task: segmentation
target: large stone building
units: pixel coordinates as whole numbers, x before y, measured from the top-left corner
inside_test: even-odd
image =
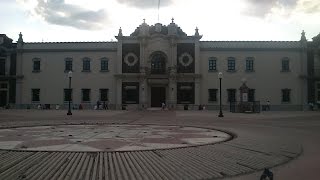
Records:
[[[4,107],[8,105],[9,104],[14,104],[15,102],[16,78],[17,80],[16,71],[16,44],[12,43],[12,39],[8,38],[5,34],[0,34],[0,107]]]
[[[173,22],[166,26],[161,24],[149,25],[144,22],[129,36],[123,35],[121,29],[116,37],[118,42],[87,42],[29,43],[23,42],[22,33],[16,45],[16,72],[12,79],[16,86],[15,103],[16,107],[31,108],[43,104],[66,106],[71,96],[73,107],[92,108],[98,100],[108,102],[109,108],[120,109],[125,105],[131,109],[140,109],[160,106],[163,101],[170,108],[182,109],[186,104],[191,109],[196,109],[200,104],[204,105],[209,109],[217,109],[219,105],[219,84],[218,73],[223,72],[222,87],[222,104],[225,109],[229,108],[230,101],[237,101],[244,100],[239,89],[244,83],[249,88],[245,100],[250,102],[259,101],[263,105],[270,100],[271,110],[302,110],[308,107],[308,102],[315,102],[320,99],[319,77],[314,73],[314,69],[319,67],[319,43],[307,42],[303,31],[300,41],[200,41],[201,36],[196,28],[194,35],[189,36]],[[72,71],[72,82],[70,91],[68,75],[68,71]],[[1,52],[7,53],[10,49],[1,48]],[[8,62],[8,53],[5,59]]]

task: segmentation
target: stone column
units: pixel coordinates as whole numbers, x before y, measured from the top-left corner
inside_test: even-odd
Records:
[[[195,42],[195,60],[194,58],[195,64],[195,95],[195,105],[197,105],[202,104],[201,99],[202,96],[201,91],[200,77],[197,75],[199,75],[201,71],[200,70],[201,65],[200,58],[200,46],[199,39],[196,39]]]
[[[115,62],[115,68],[114,70],[116,75],[117,75],[114,82],[114,100],[115,108],[117,109],[121,109],[122,99],[122,76],[121,78],[122,72],[122,47],[123,39],[122,34],[118,33],[122,36],[118,36],[117,51],[117,58]]]
[[[116,96],[115,100],[117,102],[115,103],[116,107],[114,108],[119,109],[121,109],[122,101],[122,80],[123,79],[119,78],[117,79],[116,80],[115,92]]]
[[[16,84],[16,102],[16,106],[21,108],[23,103],[23,98],[22,100],[23,94],[23,90],[24,92],[23,85],[23,68],[22,70],[23,65],[22,48],[21,44],[18,44],[17,52],[16,67],[16,77],[17,75]]]
[[[169,108],[175,109],[177,101],[176,102],[177,88],[177,83],[176,78],[177,74],[177,70],[175,69],[177,65],[177,44],[176,39],[172,38],[171,40],[170,38],[170,66],[171,68],[169,74],[170,75],[169,82],[169,102],[170,106]]]
[[[195,81],[195,105],[200,105],[201,101],[201,95],[200,92],[201,94],[200,82],[199,78],[196,78]]]
[[[10,65],[11,61],[11,54],[8,54],[5,61],[5,75],[8,76],[10,75],[10,67],[11,63]]]

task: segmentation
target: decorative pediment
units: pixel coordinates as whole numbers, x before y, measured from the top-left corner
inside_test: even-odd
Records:
[[[188,36],[187,35],[180,27],[179,28],[176,24],[172,23],[167,26],[160,23],[155,23],[157,24],[153,25],[150,26],[144,23],[135,29],[135,31],[129,36],[135,36],[146,35],[145,31],[147,30],[149,35],[151,36],[154,35],[158,35],[158,34],[167,36],[168,35],[184,36]],[[171,34],[171,33],[175,33],[176,34]]]

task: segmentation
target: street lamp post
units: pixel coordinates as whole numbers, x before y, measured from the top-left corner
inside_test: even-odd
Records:
[[[222,91],[221,86],[222,76],[222,72],[219,72],[218,75],[220,86],[219,90],[220,98],[219,103],[220,101],[220,111],[218,117],[224,117],[223,113],[222,112],[222,100],[221,93]]]
[[[71,108],[71,99],[72,95],[71,90],[71,83],[72,75],[72,71],[70,71],[68,72],[69,84],[69,102],[68,111],[67,115],[72,115]]]

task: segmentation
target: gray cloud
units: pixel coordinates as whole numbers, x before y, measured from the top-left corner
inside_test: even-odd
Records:
[[[158,3],[159,1],[157,0],[117,0],[119,3],[129,5],[127,6],[131,6],[139,8],[156,8],[158,7]],[[162,7],[164,6],[168,6],[172,4],[173,2],[173,0],[161,0],[160,2],[160,6]]]
[[[107,15],[106,11],[102,9],[97,11],[88,10],[79,6],[70,4],[66,4],[64,0],[38,0],[38,5],[35,7],[34,12],[45,20],[49,23],[59,25],[66,26],[70,26],[79,29],[89,30],[93,30],[102,29],[107,19]]]
[[[319,13],[320,11],[320,1],[318,0],[307,0],[302,3],[300,8],[306,13]]]
[[[267,14],[270,13],[272,8],[278,6],[284,7],[284,8],[288,9],[292,9],[296,7],[298,0],[245,0],[248,2],[248,6],[244,13],[245,14],[259,17],[263,17]]]

